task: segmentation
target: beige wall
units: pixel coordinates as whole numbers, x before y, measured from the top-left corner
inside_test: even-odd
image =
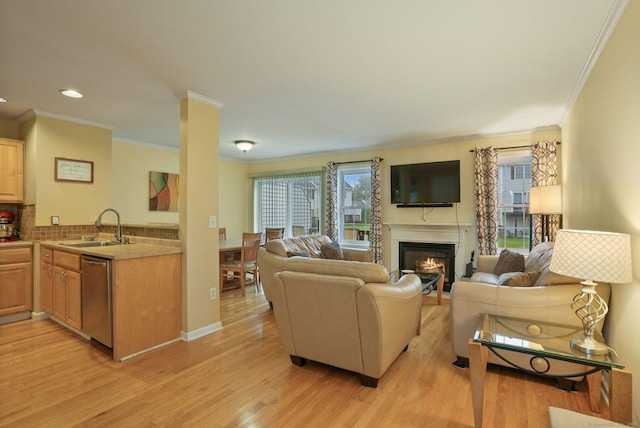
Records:
[[[537,141],[553,139],[560,140],[560,129],[547,131],[506,136],[472,139],[445,143],[348,153],[337,154],[267,163],[249,164],[249,174],[257,174],[263,172],[291,170],[326,166],[327,162],[331,160],[343,162],[348,161],[370,159],[375,156],[382,156],[382,198],[383,202],[382,215],[384,223],[409,223],[418,224],[432,222],[455,222],[475,224],[473,160],[472,148],[493,146],[500,147],[508,147],[522,145],[529,145]],[[452,208],[437,208],[424,210],[419,208],[398,208],[390,203],[390,184],[389,175],[390,165],[450,160],[460,159],[461,163],[461,202]],[[386,236],[387,229],[383,229],[383,255],[385,266],[390,267],[390,243]],[[468,252],[464,256],[465,261],[469,259],[471,250],[475,247],[474,228],[469,228],[466,238]]]
[[[253,232],[250,220],[251,186],[250,181],[247,177],[248,172],[248,164],[244,162],[239,162],[230,160],[220,159],[219,164],[219,214],[218,223],[219,227],[226,227],[228,239],[240,239],[243,232]]]
[[[155,211],[149,211],[149,171],[155,171],[179,174],[179,153],[175,150],[164,149],[141,145],[125,143],[114,140],[112,144],[112,199],[111,206],[119,212],[122,223],[136,224],[157,223],[164,223],[179,224],[179,212]]]
[[[93,223],[101,211],[109,206],[111,202],[111,131],[109,130],[42,116],[37,116],[32,127],[25,125],[29,130],[26,140],[28,160],[34,160],[30,153],[34,146],[36,151],[34,170],[29,170],[27,174],[34,181],[27,183],[28,201],[37,201],[36,218],[36,226],[50,225],[50,216],[59,216],[61,225],[80,225]],[[56,157],[93,161],[94,183],[56,182],[54,176]],[[35,196],[30,194],[35,192]]]
[[[2,117],[0,117],[0,137],[14,139],[21,139],[20,136],[19,127],[16,121]]]
[[[630,2],[608,42],[563,127],[564,163],[565,172],[564,176],[565,226],[571,228],[613,231],[631,234],[634,283],[613,286],[609,315],[607,320],[608,342],[634,374],[634,415],[637,422],[640,418],[640,336],[637,331],[640,324],[640,217],[640,169],[637,164],[640,156],[640,14],[640,2]]]

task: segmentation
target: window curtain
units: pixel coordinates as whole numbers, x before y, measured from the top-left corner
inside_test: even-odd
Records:
[[[493,255],[497,253],[498,241],[498,214],[497,210],[498,196],[498,156],[497,149],[493,147],[483,148],[478,147],[474,151],[475,201],[477,232],[478,249],[481,255]]]
[[[553,140],[536,142],[532,148],[532,171],[531,173],[532,187],[558,184],[558,146],[557,141]],[[532,215],[532,228],[533,232],[532,241],[532,247],[543,241],[542,230],[543,214]],[[550,242],[555,241],[555,237],[560,227],[560,215],[555,214],[553,215],[547,215],[549,219],[549,225],[547,233]]]
[[[327,208],[326,231],[327,236],[334,241],[338,241],[338,192],[337,169],[337,164],[333,161],[329,161],[327,167]]]
[[[374,157],[372,161],[371,170],[371,216],[370,223],[369,244],[373,263],[383,264],[382,239],[382,221],[381,198],[381,180],[380,176],[381,162],[382,159],[378,157]]]

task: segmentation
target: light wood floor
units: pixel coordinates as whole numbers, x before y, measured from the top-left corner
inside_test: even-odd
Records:
[[[121,363],[113,362],[101,346],[88,342],[50,320],[36,321],[29,320],[0,326],[0,426],[23,427],[143,427],[147,426],[246,427],[471,427],[473,420],[468,369],[454,368],[448,328],[448,300],[441,306],[435,305],[435,296],[424,297],[421,336],[414,338],[407,352],[402,353],[382,378],[377,389],[362,387],[358,375],[312,362],[303,367],[293,366],[280,344],[274,318],[263,296],[250,287],[244,300],[237,291],[224,291],[222,298],[223,330],[189,343],[178,342]],[[585,392],[570,393],[557,389],[551,381],[496,367],[490,367],[487,374],[487,403],[485,409],[485,427],[548,427],[547,407],[551,405],[591,414]]]

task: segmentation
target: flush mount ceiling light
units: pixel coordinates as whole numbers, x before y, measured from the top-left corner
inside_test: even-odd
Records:
[[[9,101],[5,98],[3,97],[2,97],[0,97],[0,103],[5,103]]]
[[[60,90],[60,93],[68,97],[75,98],[83,98],[83,94],[73,89],[64,89]]]
[[[237,140],[236,139],[235,144],[238,149],[242,151],[246,154],[246,152],[252,149],[255,143],[253,141],[245,140]]]

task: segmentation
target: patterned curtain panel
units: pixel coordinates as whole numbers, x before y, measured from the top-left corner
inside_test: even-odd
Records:
[[[382,239],[382,222],[381,199],[381,180],[380,176],[381,160],[379,157],[374,157],[372,161],[371,170],[371,214],[370,225],[369,244],[373,263],[383,264]]]
[[[532,148],[532,170],[531,175],[532,183],[532,187],[548,185],[558,185],[558,179],[557,173],[558,167],[558,145],[556,140],[550,140],[535,143]],[[542,232],[542,226],[543,216],[539,214],[532,216],[532,227],[533,231],[532,242],[532,247],[543,241]],[[555,241],[555,237],[560,227],[560,215],[548,215],[549,219],[547,234],[551,242]]]
[[[497,253],[498,241],[498,213],[497,209],[498,195],[498,157],[497,150],[493,147],[475,149],[474,169],[475,181],[475,200],[478,246],[481,255],[493,255]]]
[[[338,241],[338,192],[337,169],[337,164],[333,161],[329,161],[327,167],[327,222],[325,230],[328,237],[335,241]]]

